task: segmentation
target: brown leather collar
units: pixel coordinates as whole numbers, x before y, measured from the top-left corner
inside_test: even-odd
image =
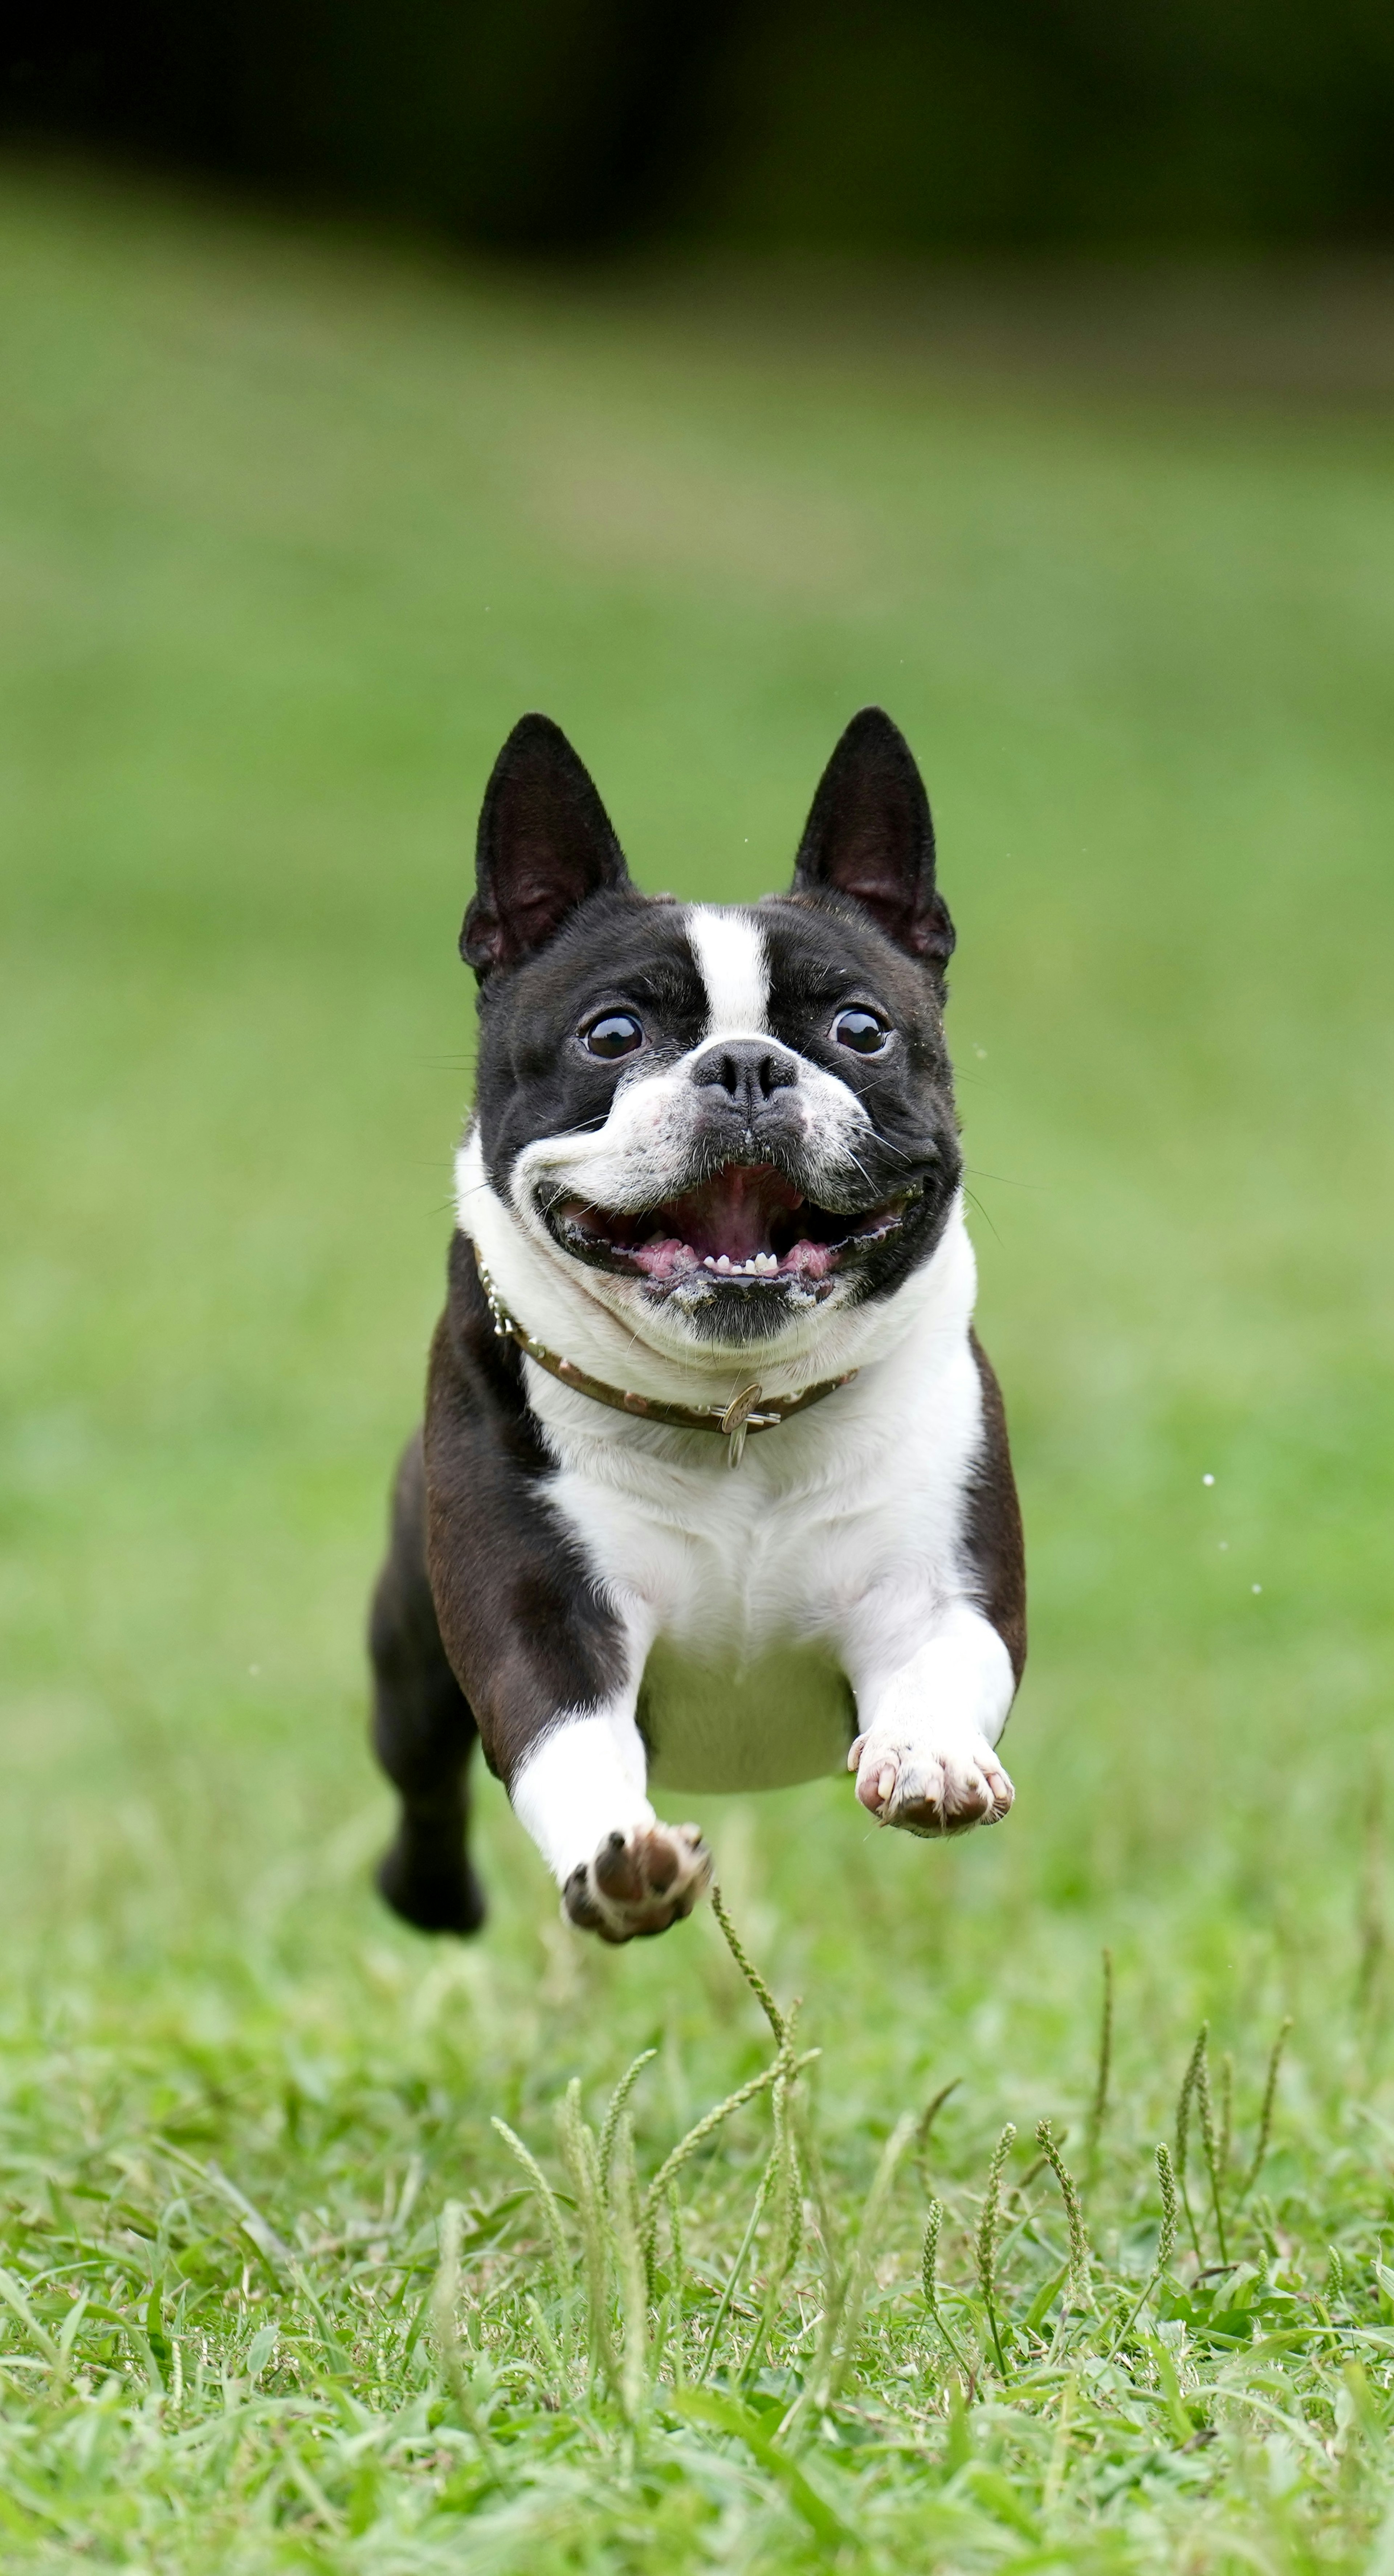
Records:
[[[504,1304],[476,1246],[471,1247],[497,1338],[510,1338],[526,1356],[565,1385],[607,1407],[663,1426],[713,1433],[728,1440],[728,1465],[734,1469],[740,1465],[747,1435],[772,1429],[851,1382],[859,1372],[854,1369],[827,1381],[818,1382],[795,1395],[765,1399],[758,1381],[744,1385],[725,1406],[690,1407],[619,1389],[589,1375],[572,1362],[553,1353],[525,1331]]]

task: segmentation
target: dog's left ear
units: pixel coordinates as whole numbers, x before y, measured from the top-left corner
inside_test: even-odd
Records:
[[[481,980],[545,945],[590,894],[630,884],[624,856],[591,777],[559,727],[539,712],[521,717],[502,748],[488,782],[480,817],[476,859],[477,891],[467,911],[460,937],[460,953]]]
[[[816,791],[797,856],[793,886],[794,893],[840,893],[861,903],[899,947],[943,970],[956,942],[952,921],[935,884],[935,843],[930,809],[920,773],[904,736],[882,709],[867,706],[854,717],[839,740]]]

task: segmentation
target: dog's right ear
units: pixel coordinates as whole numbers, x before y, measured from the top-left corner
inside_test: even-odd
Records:
[[[630,884],[622,851],[591,778],[561,730],[545,715],[531,712],[518,721],[501,750],[486,789],[477,837],[477,890],[465,916],[459,942],[461,955],[481,980],[544,946],[582,902],[598,890]]]

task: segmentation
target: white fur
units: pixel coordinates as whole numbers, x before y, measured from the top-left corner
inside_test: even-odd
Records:
[[[769,971],[764,935],[758,920],[749,912],[706,906],[688,906],[684,913],[685,928],[707,991],[710,1012],[706,1041],[722,1037],[763,1035],[768,1029]]]
[[[577,1867],[593,1857],[610,1831],[630,1832],[655,1822],[655,1812],[645,1793],[645,1752],[633,1719],[632,1694],[628,1706],[623,1702],[601,1714],[564,1715],[527,1758],[511,1784],[512,1806],[561,1886]]]

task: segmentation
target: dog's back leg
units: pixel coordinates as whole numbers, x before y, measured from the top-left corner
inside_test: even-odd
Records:
[[[468,1798],[465,1772],[477,1736],[474,1717],[447,1660],[441,1639],[426,1566],[424,1465],[419,1432],[403,1454],[394,1492],[389,1550],[374,1593],[368,1636],[374,1680],[372,1735],[377,1758],[402,1797],[399,1829],[377,1872],[379,1890],[398,1914],[422,1930],[470,1934],[484,1921],[485,1901],[467,1853]]]

